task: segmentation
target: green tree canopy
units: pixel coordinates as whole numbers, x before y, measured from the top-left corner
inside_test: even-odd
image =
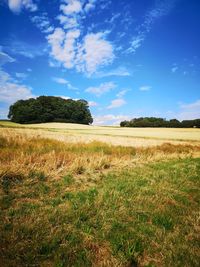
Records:
[[[120,124],[121,127],[159,127],[178,128],[190,128],[195,127],[200,128],[200,119],[192,120],[185,120],[181,122],[179,120],[175,119],[167,120],[162,118],[148,117],[141,117],[139,118],[135,118],[129,121],[122,121]]]
[[[26,100],[20,100],[10,106],[8,117],[14,122],[19,123],[34,123],[57,122],[77,123],[81,124],[92,124],[93,120],[89,109],[88,102],[84,100],[77,100],[77,101],[70,99],[64,99],[60,97],[46,96],[40,96],[35,99],[33,98]]]

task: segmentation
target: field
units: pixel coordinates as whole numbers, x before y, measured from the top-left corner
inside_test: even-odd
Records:
[[[200,205],[200,129],[124,129],[117,127],[102,127],[67,124],[56,124],[20,125],[7,122],[0,122],[0,177],[1,183],[0,192],[0,262],[2,267],[13,266],[76,267],[89,266],[101,267],[117,266],[122,267],[199,266],[200,258],[200,227],[199,223]]]

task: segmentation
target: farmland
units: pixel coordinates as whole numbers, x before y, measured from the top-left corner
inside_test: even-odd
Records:
[[[30,125],[20,125],[7,122],[0,122],[0,170],[1,188],[0,239],[1,245],[0,258],[1,266],[106,266],[120,266],[124,267],[139,266],[199,266],[200,257],[199,238],[199,221],[200,133],[199,129],[131,129],[115,127],[104,127],[57,123]]]

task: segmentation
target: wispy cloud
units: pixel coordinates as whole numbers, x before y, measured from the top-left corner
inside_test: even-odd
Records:
[[[111,109],[118,108],[126,104],[126,101],[125,100],[121,98],[118,98],[113,100],[112,99],[111,103],[107,108],[107,109]]]
[[[127,52],[135,53],[136,51],[142,44],[145,39],[145,37],[142,33],[142,35],[140,35],[133,37],[132,41],[131,42],[131,46],[127,49],[126,53]]]
[[[10,76],[7,72],[0,70],[0,102],[11,104],[18,100],[23,99],[27,99],[33,97],[35,96],[32,93],[32,88],[20,83]]]
[[[52,26],[46,13],[43,13],[39,16],[35,16],[31,17],[31,21],[42,31],[40,32],[48,33],[52,32],[54,29],[54,27]]]
[[[16,60],[7,54],[1,51],[0,52],[0,66],[1,66],[7,63],[11,63],[15,61]]]
[[[103,94],[107,93],[114,89],[115,87],[116,89],[116,84],[112,82],[106,82],[108,83],[103,83],[98,87],[90,87],[85,90],[85,92],[93,94],[99,97],[100,96]]]
[[[125,115],[119,115],[109,114],[105,114],[107,115],[98,116],[94,116],[94,120],[93,124],[96,125],[119,125],[119,124],[121,121],[130,119],[130,117]]]
[[[136,51],[142,44],[145,40],[148,33],[151,31],[154,24],[157,21],[164,16],[169,14],[174,7],[176,3],[179,0],[157,0],[154,7],[147,12],[144,18],[144,22],[137,27],[137,34],[134,36],[133,37],[130,43],[130,47],[126,50],[126,53],[135,53]]]
[[[39,44],[36,46],[30,43],[19,40],[14,36],[11,36],[13,37],[9,39],[7,44],[4,47],[4,48],[7,52],[12,54],[15,55],[19,55],[23,56],[27,58],[31,58],[32,59],[36,57],[45,55],[47,52],[47,46],[43,44]]]
[[[1,61],[0,68],[0,102],[6,104],[11,104],[18,100],[23,99],[27,99],[35,96],[32,93],[32,88],[21,83],[18,79],[25,78],[26,75],[23,73],[16,73],[16,77],[15,78],[13,77],[7,72],[2,69],[3,65],[7,63],[11,63],[15,61],[14,59],[7,54],[3,52],[0,52],[0,59],[1,57],[0,63]]]
[[[119,98],[123,97],[128,91],[131,91],[129,89],[126,89],[122,90],[119,92],[118,93],[116,96]]]
[[[79,89],[71,85],[71,83],[67,80],[63,78],[55,77],[53,77],[52,80],[59,84],[66,85],[67,85],[68,89],[73,90],[77,90]]]
[[[97,72],[94,77],[95,78],[100,78],[114,76],[119,76],[124,77],[131,76],[131,73],[124,67],[117,67],[119,68],[109,70],[107,71]]]
[[[62,78],[54,77],[51,79],[57,83],[62,84],[67,84],[70,83],[66,80]]]
[[[23,73],[17,73],[19,72],[15,73],[15,76],[20,79],[26,79],[28,75],[29,74]]]
[[[196,100],[195,102],[187,104],[181,104],[180,106],[180,110],[178,114],[177,113],[177,118],[181,120],[185,120],[196,119],[200,118],[200,99]]]
[[[138,89],[141,91],[147,91],[151,90],[152,87],[147,85],[146,86],[142,86]]]

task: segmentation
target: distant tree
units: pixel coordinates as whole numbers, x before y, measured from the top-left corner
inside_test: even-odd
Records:
[[[46,96],[41,96],[35,99],[33,98],[26,100],[20,100],[10,106],[9,113],[8,117],[14,122],[21,123],[33,123],[56,122],[67,122],[85,124],[91,124],[93,121],[89,108],[87,101],[83,100],[77,100],[77,101],[70,99],[67,100],[60,97]]]
[[[171,119],[170,121],[169,119],[168,126],[168,127],[175,128],[180,128],[182,126],[180,121],[176,119]]]
[[[121,127],[128,127],[129,122],[127,121],[122,121],[120,124]]]
[[[135,118],[129,121],[122,121],[120,124],[121,127],[162,127],[181,128],[191,128],[193,127],[200,128],[200,119],[192,120],[185,120],[181,122],[180,121],[176,119],[172,119],[168,121],[167,120],[162,118],[148,117],[142,117],[138,118]]]

